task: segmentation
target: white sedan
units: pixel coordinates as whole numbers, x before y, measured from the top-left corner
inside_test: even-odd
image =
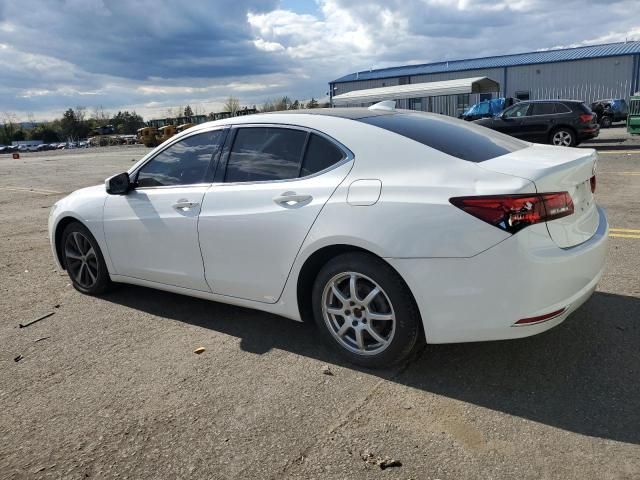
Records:
[[[384,104],[366,108],[308,110],[237,117],[199,125],[169,139],[125,172],[108,179],[105,184],[79,190],[54,204],[48,225],[55,262],[67,271],[77,291],[100,295],[114,282],[135,284],[262,310],[297,320],[314,318],[323,336],[352,362],[369,367],[385,366],[404,359],[419,342],[444,343],[520,338],[544,331],[558,324],[588,299],[602,275],[607,247],[608,224],[604,212],[594,203],[596,151],[530,144],[463,121],[439,115],[400,110]]]

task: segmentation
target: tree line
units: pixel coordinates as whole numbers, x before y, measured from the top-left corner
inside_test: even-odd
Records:
[[[97,107],[89,116],[85,107],[79,106],[75,108],[70,108],[65,111],[61,118],[46,122],[36,122],[31,118],[26,122],[18,122],[15,115],[10,113],[5,113],[3,123],[0,127],[0,144],[9,144],[13,141],[38,140],[47,143],[87,138],[93,132],[100,128],[109,125],[113,126],[113,132],[119,134],[135,134],[138,129],[144,126],[143,118],[134,111],[118,111],[114,116],[105,112],[101,107]]]
[[[137,130],[145,126],[145,122],[142,116],[133,111],[119,111],[115,114],[108,113],[100,106],[89,113],[86,107],[79,106],[65,110],[61,118],[50,121],[42,122],[34,122],[32,114],[28,114],[28,122],[19,122],[15,114],[5,112],[0,125],[0,144],[9,145],[14,141],[37,140],[46,143],[83,139],[98,133],[103,133],[102,128],[109,126],[114,127],[109,129],[110,133],[128,135],[136,134]],[[321,103],[313,98],[306,102],[285,96],[274,100],[266,100],[260,107],[252,106],[255,111],[263,112],[328,107],[329,103]],[[187,106],[167,109],[168,119],[182,116],[189,117],[196,115],[205,115],[203,108]],[[236,115],[239,111],[249,107],[242,107],[239,98],[229,96],[224,104],[223,111]],[[214,115],[212,111],[207,116],[212,120]]]

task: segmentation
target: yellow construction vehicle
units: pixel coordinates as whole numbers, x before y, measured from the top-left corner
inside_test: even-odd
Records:
[[[176,128],[176,133],[179,133],[190,128],[196,124],[190,123],[185,123],[180,125]]]
[[[138,141],[148,147],[154,147],[159,145],[160,141],[158,137],[158,130],[154,127],[144,127],[137,130],[137,135]]]
[[[173,125],[166,125],[158,129],[159,133],[159,137],[158,139],[161,144],[176,134],[176,127]]]

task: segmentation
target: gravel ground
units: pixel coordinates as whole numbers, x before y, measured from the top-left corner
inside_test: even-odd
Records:
[[[55,270],[47,239],[46,224],[49,207],[64,194],[124,170],[148,150],[141,146],[23,154],[20,160],[0,157],[0,478],[229,478],[540,479],[638,479],[640,470],[640,238],[611,238],[607,272],[593,297],[560,326],[539,336],[516,341],[427,346],[405,365],[384,371],[366,371],[344,364],[319,342],[314,327],[258,312],[128,285],[98,299],[76,293],[65,275]],[[602,150],[598,178],[598,201],[607,208],[612,227],[640,230],[640,143],[626,138],[622,129],[610,129],[592,144]],[[22,330],[17,325],[49,312],[54,315]],[[376,462],[387,457],[403,464],[382,470]],[[192,352],[197,346],[207,350],[199,356]],[[328,365],[333,375],[322,373]]]

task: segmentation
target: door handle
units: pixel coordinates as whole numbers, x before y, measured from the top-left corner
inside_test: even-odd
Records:
[[[295,192],[285,192],[280,195],[273,198],[273,201],[277,204],[282,206],[291,208],[292,207],[301,206],[305,205],[311,201],[313,197],[307,194],[298,194]]]
[[[199,204],[198,202],[190,202],[185,199],[179,199],[174,205],[173,203],[173,208],[183,211],[187,211],[200,205]]]

